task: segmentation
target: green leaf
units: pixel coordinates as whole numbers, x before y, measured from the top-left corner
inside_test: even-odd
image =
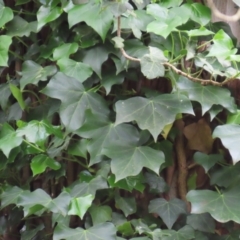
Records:
[[[38,11],[37,14],[37,18],[38,22],[37,29],[38,31],[46,24],[56,19],[61,15],[62,11],[60,7],[45,6],[41,6]]]
[[[203,26],[209,23],[211,19],[211,11],[208,7],[203,5],[199,3],[194,3],[192,4],[191,5],[191,11],[192,9],[191,19],[202,26]]]
[[[5,110],[6,110],[7,105],[9,98],[11,94],[10,87],[9,89],[9,84],[7,83],[2,83],[0,86],[0,104],[2,109]]]
[[[90,66],[81,62],[77,62],[71,59],[66,58],[62,58],[58,60],[57,63],[60,68],[61,72],[62,72],[68,76],[72,77],[78,80],[82,83],[83,82],[92,75],[93,72]]]
[[[69,194],[72,195],[70,196],[75,198],[82,197],[88,195],[96,196],[95,195],[96,191],[102,189],[107,189],[108,187],[106,180],[101,177],[102,176],[98,176],[96,177],[88,183],[86,182],[78,182],[71,188]]]
[[[126,222],[122,224],[117,227],[118,232],[122,233],[120,234],[124,236],[125,236],[129,237],[127,236],[132,236],[134,235],[134,231],[130,222]]]
[[[121,123],[126,122],[136,121],[139,127],[143,130],[147,129],[152,135],[156,141],[158,136],[166,125],[173,123],[178,113],[184,113],[193,114],[192,106],[188,98],[183,95],[177,94],[163,94],[149,99],[141,97],[136,97],[130,98],[124,101],[118,101],[116,104],[116,110],[117,114],[116,121],[116,125]]]
[[[107,117],[101,116],[97,117],[97,116],[88,111],[86,113],[86,118],[85,122],[81,128],[76,132],[79,136],[90,139],[87,149],[91,157],[89,165],[91,165],[101,161],[103,153],[102,154],[103,148],[109,146],[112,142],[117,141],[128,142],[126,143],[137,142],[139,137],[139,134],[135,127],[127,124],[122,124],[115,126]]]
[[[43,148],[45,148],[45,142],[49,135],[53,134],[59,137],[60,138],[62,137],[62,133],[60,128],[59,127],[55,127],[50,124],[45,120],[40,121],[34,120],[27,123],[25,123],[21,121],[18,121],[18,124],[19,128],[17,131],[18,136],[25,136],[26,140],[32,143],[34,143],[38,145]]]
[[[32,160],[30,165],[33,172],[33,176],[37,175],[38,174],[43,173],[46,169],[48,167],[52,169],[56,170],[60,169],[61,166],[62,165],[53,159],[44,154],[40,154],[36,156],[35,156]]]
[[[109,51],[106,46],[97,46],[88,50],[82,61],[86,64],[89,65],[98,76],[98,77],[102,79],[101,75],[102,69],[102,64],[108,59]]]
[[[233,48],[234,46],[231,38],[221,29],[215,35],[213,39],[214,44],[212,46],[207,56],[208,57],[213,56],[221,59],[225,59],[229,57],[231,55],[236,53],[237,51],[236,47],[235,49]]]
[[[168,187],[166,183],[162,177],[156,175],[156,174],[149,172],[147,172],[143,175],[145,176],[146,182],[150,187],[150,192],[159,193],[163,193],[167,191]]]
[[[184,77],[180,76],[178,81],[177,83],[177,87],[180,92],[189,94],[188,95],[190,100],[199,102],[201,104],[202,108],[202,115],[203,115],[214,105],[220,105],[227,109],[227,110],[231,112],[235,112],[236,110],[236,106],[233,97],[232,98],[229,90],[224,88],[220,88],[216,86],[204,86],[199,83],[195,83],[191,81],[190,81]]]
[[[80,139],[82,140],[79,140],[69,145],[68,150],[68,154],[75,155],[73,156],[78,156],[82,157],[86,159],[87,157],[87,150],[88,140],[84,139]]]
[[[43,67],[35,62],[30,60],[28,60],[24,62],[22,66],[22,70],[21,74],[22,76],[20,80],[20,89],[23,90],[27,84],[32,84],[37,85],[39,81],[46,81],[48,77],[53,75],[57,72],[57,68],[54,66],[49,66]]]
[[[6,27],[7,31],[7,35],[10,36],[16,36],[20,37],[27,36],[27,37],[29,36],[31,32],[37,32],[37,23],[36,21],[32,22],[28,22],[24,19],[17,15],[15,16],[14,16],[13,20],[8,23],[7,23]]]
[[[60,46],[54,49],[53,54],[53,60],[58,60],[62,58],[68,58],[71,54],[75,53],[78,49],[78,44],[74,42],[72,43],[67,43]]]
[[[111,223],[103,223],[94,226],[85,230],[81,228],[77,227],[79,228],[72,229],[66,226],[58,224],[55,229],[53,235],[53,240],[63,240],[61,239],[70,240],[74,239],[83,240],[116,240],[116,230],[113,224]]]
[[[223,160],[223,156],[220,154],[212,154],[208,155],[204,153],[198,152],[196,152],[193,157],[194,161],[203,167],[206,173],[208,172],[210,168],[214,166],[217,162],[221,162]]]
[[[240,126],[236,124],[227,124],[225,125],[217,126],[214,131],[212,135],[213,135],[213,138],[217,138],[217,137],[221,139],[223,145],[228,149],[230,153],[234,164],[236,164],[239,160],[240,162],[240,155],[239,146],[238,141],[239,143]]]
[[[11,204],[17,204],[19,196],[24,192],[24,190],[16,186],[8,186],[1,194],[1,209],[2,209]]]
[[[135,176],[139,174],[143,167],[149,168],[157,174],[159,174],[160,165],[164,163],[164,154],[160,151],[158,151],[146,146],[142,146],[138,147],[133,143],[120,142],[113,144],[111,144],[103,149],[103,153],[107,156],[112,159],[111,164],[111,168],[112,172],[116,177],[116,182],[129,176]]]
[[[93,92],[87,92],[79,81],[73,78],[67,76],[62,73],[58,72],[54,77],[52,77],[48,85],[41,91],[45,94],[53,98],[61,100],[60,112],[60,116],[63,123],[69,131],[74,131],[81,127],[84,121],[85,117],[85,110],[90,109],[94,114],[103,115],[107,115],[109,111],[105,102],[103,98],[99,95]]]
[[[211,173],[211,179],[210,183],[211,185],[215,185],[222,186],[226,188],[232,186],[238,185],[240,181],[240,177],[239,173],[240,169],[240,163],[237,163],[237,164],[229,166],[224,166],[217,170]]]
[[[191,226],[194,230],[198,230],[200,231],[214,233],[215,229],[215,224],[214,220],[210,215],[209,213],[204,213],[202,214],[192,214],[188,216],[187,217],[187,224]]]
[[[164,69],[163,63],[167,61],[163,53],[160,49],[153,47],[149,47],[149,50],[150,54],[145,54],[141,59],[141,63],[140,61],[141,66],[141,70],[145,76],[149,79],[153,79],[159,77],[164,76],[165,72],[165,67]]]
[[[13,16],[13,12],[11,8],[7,7],[4,6],[0,4],[0,28],[1,28],[8,22],[12,20],[14,15]]]
[[[94,198],[94,196],[90,195],[92,194],[86,196],[75,198],[72,199],[71,202],[68,213],[68,215],[76,215],[83,219],[83,217],[88,209],[91,205]]]
[[[0,148],[3,152],[6,157],[8,157],[10,153],[10,152],[13,148],[17,147],[22,143],[23,139],[17,135],[17,133],[8,123],[4,123],[1,129],[0,134]]]
[[[177,232],[173,230],[163,230],[163,235],[168,235],[164,237],[163,236],[162,240],[186,240],[195,239],[194,229],[188,225],[185,225],[185,226],[178,230]]]
[[[111,221],[112,217],[112,209],[108,206],[100,206],[92,205],[90,209],[89,208],[89,212],[90,214],[92,219],[93,225],[95,225],[109,221]]]
[[[187,195],[187,199],[191,202],[191,213],[199,214],[207,212],[211,214],[214,219],[219,222],[227,222],[231,220],[237,223],[240,223],[240,210],[239,206],[240,196],[240,186],[238,185],[234,187],[226,190],[221,193],[216,192],[208,190],[194,190],[190,191]]]
[[[186,204],[181,200],[176,198],[169,201],[166,201],[166,200],[162,198],[158,198],[158,199],[151,200],[149,206],[149,212],[152,213],[156,213],[161,217],[163,221],[169,229],[171,229],[173,225],[181,214],[185,214],[187,213]]]
[[[5,35],[1,35],[0,38],[0,66],[8,66],[8,52],[9,46],[10,46],[12,42],[12,38],[9,36]]]
[[[240,124],[240,110],[236,110],[238,111],[235,113],[229,113],[227,118],[227,122],[225,123],[230,124]]]
[[[27,190],[22,193],[19,197],[17,203],[18,206],[22,206],[23,207],[24,215],[25,217],[31,214],[33,214],[37,212],[50,204],[52,200],[51,198],[44,190],[40,189],[36,189],[35,191],[31,192]]]
[[[97,3],[93,1],[89,1],[89,3],[87,4],[83,4],[74,6],[68,13],[68,20],[70,28],[74,25],[80,22],[84,21],[88,25],[94,29],[101,37],[104,42],[106,35],[111,26],[113,20],[113,16],[110,9],[108,7],[102,8],[101,4],[97,4]]]
[[[202,36],[206,36],[214,34],[212,31],[210,31],[204,27],[200,27],[199,29],[195,29],[193,30],[187,31],[187,34],[191,37]]]
[[[105,88],[107,96],[109,94],[113,85],[118,84],[122,84],[125,78],[124,74],[120,74],[122,73],[116,75],[116,73],[109,72],[104,74],[103,75],[101,82],[102,86]]]
[[[13,95],[18,102],[20,107],[21,107],[21,108],[23,111],[26,107],[26,105],[24,101],[22,93],[17,86],[10,83],[9,86],[10,89]]]
[[[132,198],[125,198],[118,196],[116,196],[115,199],[116,206],[117,208],[122,210],[125,216],[126,217],[127,217],[132,214],[136,213],[136,205],[135,198],[131,197]]]
[[[52,213],[57,213],[61,214],[61,218],[63,215],[66,219],[66,214],[67,216],[69,206],[71,199],[70,195],[67,192],[63,191],[57,196],[59,197],[54,198],[50,204],[48,206],[49,211],[54,212]]]

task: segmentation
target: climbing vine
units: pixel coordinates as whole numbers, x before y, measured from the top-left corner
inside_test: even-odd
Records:
[[[204,239],[219,240],[239,238],[240,210],[240,171],[239,166],[240,154],[239,67],[240,57],[238,53],[237,42],[227,24],[222,22],[211,23],[211,10],[226,20],[225,15],[217,10],[212,1],[208,1],[210,8],[199,1],[167,0],[152,1],[146,0],[119,1],[91,0],[0,0],[0,157],[0,184],[1,188],[0,235],[3,239],[29,239],[125,240],[178,240]],[[229,19],[238,18],[238,13]]]

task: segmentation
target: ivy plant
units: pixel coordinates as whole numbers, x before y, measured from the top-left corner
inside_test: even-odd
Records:
[[[226,23],[211,23],[211,9],[195,0],[131,0],[34,0],[0,0],[0,160],[0,235],[2,239],[105,240],[206,240],[238,239],[240,219],[240,151],[239,68],[240,57],[235,39]]]

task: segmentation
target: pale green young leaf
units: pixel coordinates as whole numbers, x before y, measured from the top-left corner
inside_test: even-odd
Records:
[[[1,35],[0,38],[0,66],[8,66],[8,57],[9,59],[8,54],[9,46],[10,46],[12,42],[12,38],[10,36],[6,35]]]
[[[12,20],[14,15],[13,16],[13,12],[11,8],[3,6],[4,5],[0,5],[0,28],[1,28],[8,22]]]
[[[21,108],[23,111],[26,107],[25,101],[24,101],[22,93],[19,88],[15,85],[10,83],[9,86],[10,89],[13,95],[18,102],[20,107],[21,107]]]
[[[10,151],[14,148],[19,146],[22,142],[23,141],[22,137],[18,136],[16,131],[7,123],[4,123],[0,131],[0,148],[3,152],[6,157],[8,157],[10,153]]]
[[[75,198],[72,199],[69,208],[68,215],[76,215],[80,217],[82,219],[88,209],[91,205],[94,198],[94,196],[92,195],[88,195],[86,196]]]
[[[61,165],[60,163],[51,158],[44,154],[38,154],[40,155],[36,155],[31,161],[31,164],[30,164],[32,172],[33,172],[33,176],[43,173],[46,169],[48,167],[54,170],[56,170],[60,169]]]
[[[60,7],[42,6],[41,6],[38,11],[37,14],[38,23],[37,28],[38,31],[46,24],[56,19],[61,15],[62,11]]]
[[[54,49],[53,54],[53,60],[58,60],[62,58],[68,58],[71,54],[75,53],[78,49],[78,44],[74,42],[75,43],[66,43]]]

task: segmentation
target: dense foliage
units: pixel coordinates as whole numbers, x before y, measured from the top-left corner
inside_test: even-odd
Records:
[[[151,2],[147,0],[117,1],[93,0],[5,0],[0,0],[0,68],[1,72],[0,93],[0,156],[1,200],[0,233],[3,239],[22,239],[121,240],[125,239],[140,240],[183,240],[187,239],[206,240],[238,239],[240,234],[240,164],[240,114],[237,95],[228,90],[236,88],[238,80],[240,56],[233,36],[228,25],[224,23],[211,23],[211,10],[206,6],[191,0],[159,0]]]

